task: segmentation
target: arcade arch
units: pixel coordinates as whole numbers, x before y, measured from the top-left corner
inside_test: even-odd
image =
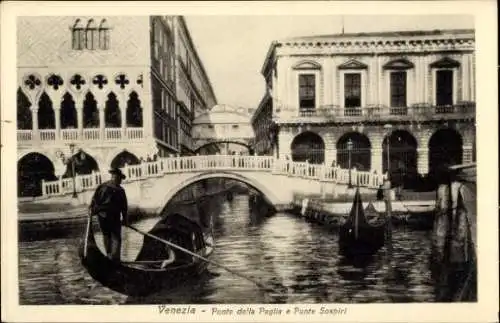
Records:
[[[357,132],[350,132],[345,134],[338,140],[336,145],[337,155],[336,160],[338,165],[342,168],[349,168],[349,154],[348,143],[350,139],[352,143],[351,158],[351,167],[355,167],[359,170],[371,170],[371,144],[367,136],[361,133]]]
[[[23,156],[17,163],[17,172],[18,196],[22,197],[31,196],[38,196],[42,195],[42,180],[49,181],[56,180],[54,165],[48,157],[40,153],[32,152]]]
[[[292,142],[290,148],[292,161],[303,162],[307,161],[312,164],[322,164],[325,159],[325,145],[323,139],[317,134],[311,131],[307,131],[300,134],[295,137]]]

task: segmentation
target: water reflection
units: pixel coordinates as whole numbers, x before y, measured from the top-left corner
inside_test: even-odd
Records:
[[[272,217],[267,217],[251,212],[248,207],[248,196],[235,195],[233,201],[227,201],[213,209],[215,227],[214,232],[216,247],[211,259],[256,281],[277,292],[265,292],[251,281],[230,273],[219,267],[210,264],[207,273],[198,279],[184,282],[181,287],[140,298],[127,297],[111,291],[92,280],[81,266],[77,255],[78,237],[74,238],[20,242],[20,292],[21,304],[61,304],[68,303],[109,304],[228,303],[316,303],[405,302],[426,302],[434,300],[434,285],[431,279],[429,267],[430,240],[428,232],[395,229],[393,236],[393,252],[390,258],[384,248],[370,258],[358,258],[353,261],[340,256],[338,250],[338,234],[318,225],[309,223],[290,214],[279,213]]]

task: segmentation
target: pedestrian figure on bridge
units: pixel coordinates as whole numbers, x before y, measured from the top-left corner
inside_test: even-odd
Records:
[[[127,216],[128,204],[125,191],[121,185],[122,180],[126,178],[119,168],[113,168],[108,172],[113,176],[110,180],[98,186],[93,196],[90,207],[90,213],[97,216],[103,236],[104,247],[108,258],[114,261],[120,261],[121,243],[121,224],[127,225],[128,221]]]

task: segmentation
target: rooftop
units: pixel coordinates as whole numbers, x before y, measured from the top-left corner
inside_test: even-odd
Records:
[[[302,36],[298,37],[287,38],[280,41],[280,42],[293,41],[303,41],[335,39],[342,38],[350,38],[357,37],[361,38],[390,37],[408,37],[431,36],[454,36],[462,34],[474,34],[474,29],[449,29],[447,30],[425,30],[411,31],[413,30],[405,31],[389,31],[371,32],[349,33],[342,33],[323,35]]]

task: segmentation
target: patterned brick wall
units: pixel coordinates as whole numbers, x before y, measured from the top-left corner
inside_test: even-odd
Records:
[[[69,66],[107,66],[111,65],[120,66],[127,66],[148,65],[150,56],[149,17],[119,16],[100,17],[96,16],[88,17],[35,16],[31,17],[19,17],[17,23],[17,67],[34,67],[38,66],[59,67],[63,68]],[[79,18],[84,26],[90,19],[94,19],[97,24],[105,18],[110,29],[110,41],[109,50],[73,50],[71,28]]]

